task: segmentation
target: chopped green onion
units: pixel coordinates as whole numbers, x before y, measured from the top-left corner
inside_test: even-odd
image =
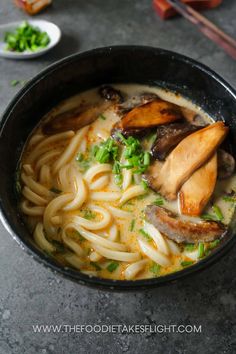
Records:
[[[225,218],[224,217],[221,210],[217,205],[213,205],[212,208],[215,214],[219,221],[221,221]]]
[[[164,204],[164,202],[163,198],[159,197],[157,199],[152,202],[152,204],[157,205],[155,206],[160,206]]]
[[[208,249],[213,249],[219,245],[220,241],[221,240],[216,239],[218,240],[213,241],[208,244]]]
[[[147,181],[143,180],[142,179],[141,184],[144,189],[144,190],[148,190],[149,187]]]
[[[95,262],[90,262],[90,266],[91,264],[97,271],[101,270],[101,267]]]
[[[199,243],[198,248],[198,258],[202,258],[204,255],[205,248],[203,243]]]
[[[52,192],[56,194],[60,194],[62,191],[56,188],[53,187],[49,190]]]
[[[150,271],[151,272],[156,275],[158,275],[160,273],[161,267],[160,265],[154,262],[153,262],[149,269]]]
[[[119,264],[120,263],[114,262],[111,263],[107,266],[107,270],[112,273],[114,271],[118,268]]]
[[[123,180],[123,176],[121,174],[117,174],[114,176],[114,180],[116,185],[121,186]]]
[[[66,249],[62,243],[56,240],[50,240],[51,244],[55,247],[57,251],[61,253],[65,253],[66,251]]]
[[[181,264],[181,266],[186,267],[191,265],[195,262],[193,261],[182,261]]]
[[[86,209],[85,211],[84,209],[83,215],[84,213],[83,217],[88,220],[91,220],[96,218],[96,213],[93,212],[93,211]]]
[[[108,138],[105,142],[100,143],[100,144],[97,148],[94,155],[95,159],[100,163],[103,163],[112,162],[118,159],[118,147],[116,143],[112,138]]]
[[[13,87],[19,84],[21,82],[18,80],[12,80],[10,83],[12,87],[13,85]]]
[[[18,52],[23,52],[27,50],[32,51],[37,51],[41,49],[46,47],[49,43],[50,39],[47,33],[42,31],[37,27],[33,26],[26,21],[24,21],[21,25],[17,27],[14,31],[10,32],[6,32],[4,37],[4,41],[7,45],[6,46],[6,50]]]
[[[184,247],[185,251],[190,251],[190,252],[196,249],[196,245],[192,243],[187,243],[189,244],[185,244]]]
[[[142,236],[144,236],[147,240],[148,242],[152,241],[152,239],[150,235],[146,232],[145,233],[144,229],[141,228],[139,231],[140,234],[141,232]]]
[[[233,196],[224,196],[223,199],[224,201],[229,202],[236,203],[236,197],[235,196],[231,197]]]
[[[99,117],[100,119],[105,120],[106,120],[106,117],[102,114],[100,114]]]
[[[135,226],[135,220],[134,218],[131,222],[130,227],[130,231],[133,231]]]
[[[214,213],[214,215],[210,214],[204,214],[200,217],[204,220],[209,221],[221,221],[225,218],[224,217],[221,210],[217,205],[213,205],[212,208],[212,209]]]

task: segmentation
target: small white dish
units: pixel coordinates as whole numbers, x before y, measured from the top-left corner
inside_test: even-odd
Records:
[[[10,51],[6,50],[6,44],[4,41],[4,36],[5,32],[11,32],[15,30],[18,26],[22,24],[23,20],[19,21],[2,25],[0,25],[0,57],[12,59],[29,59],[37,57],[43,55],[57,45],[61,38],[61,31],[59,27],[51,22],[43,20],[26,20],[31,25],[38,28],[42,31],[47,32],[50,39],[50,43],[44,48],[34,52],[29,51],[19,52]]]

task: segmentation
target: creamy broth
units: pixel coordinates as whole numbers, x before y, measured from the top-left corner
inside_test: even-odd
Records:
[[[20,165],[22,197],[20,207],[27,225],[37,246],[52,257],[63,266],[77,269],[88,275],[121,280],[134,280],[162,276],[182,269],[193,264],[209,254],[217,246],[218,242],[203,243],[204,255],[199,256],[199,245],[188,245],[174,242],[153,228],[145,219],[145,207],[157,201],[168,210],[180,213],[178,201],[168,201],[150,188],[143,181],[142,174],[134,174],[131,169],[122,169],[120,173],[123,179],[118,181],[111,162],[98,163],[91,152],[93,148],[110,138],[112,126],[120,120],[120,115],[114,107],[108,108],[92,123],[76,131],[72,130],[45,136],[42,126],[62,113],[88,103],[99,103],[101,99],[96,88],[79,94],[61,103],[46,115],[32,133],[26,144]],[[112,85],[130,98],[145,92],[155,93],[164,100],[189,109],[201,115],[206,124],[212,124],[212,119],[198,107],[178,94],[154,87],[133,84],[131,85]],[[211,213],[212,200],[221,210],[223,217],[221,221],[226,225],[231,221],[234,210],[234,203],[225,200],[221,197],[236,190],[236,177],[234,175],[224,180],[218,180],[211,200],[205,208],[203,213]],[[151,133],[140,139],[143,150],[149,152],[155,127]],[[198,223],[202,222],[201,217],[186,216],[182,215],[183,220],[189,220]],[[126,163],[122,153],[124,146],[119,146],[120,162]]]

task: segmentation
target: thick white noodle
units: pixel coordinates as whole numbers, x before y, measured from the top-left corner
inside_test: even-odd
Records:
[[[82,176],[78,170],[73,166],[71,166],[70,171],[70,175],[72,179],[74,179],[75,184],[76,188],[76,192],[74,196],[74,199],[66,205],[63,209],[65,211],[70,211],[79,209],[84,203],[86,201],[87,197],[87,190],[83,180]]]
[[[105,208],[95,205],[88,205],[88,209],[100,214],[102,217],[102,219],[98,221],[94,221],[78,216],[74,216],[70,219],[72,222],[77,224],[89,230],[100,230],[105,228],[109,226],[112,220],[112,216],[111,215]]]
[[[57,226],[62,224],[63,220],[63,217],[61,216],[54,216],[51,218],[51,222],[53,225],[57,225]]]
[[[197,249],[193,251],[185,251],[181,254],[188,258],[190,258],[190,259],[195,261],[198,260],[198,249]]]
[[[118,208],[111,206],[106,207],[109,209],[114,217],[123,218],[129,218],[132,214],[131,212],[125,211]]]
[[[92,190],[99,190],[104,188],[108,185],[109,181],[109,176],[107,175],[106,175],[99,177],[99,178],[89,185],[89,189]]]
[[[109,233],[108,239],[112,241],[116,241],[118,237],[119,233],[118,228],[116,224],[113,224],[110,228],[108,232],[108,235]]]
[[[146,190],[142,187],[144,186],[138,185],[140,186],[132,186],[130,187],[123,193],[121,198],[119,202],[121,206],[122,203],[123,204],[129,200],[138,196],[142,195],[146,193]]]
[[[135,253],[127,252],[123,252],[115,251],[108,249],[96,244],[93,244],[93,248],[100,254],[104,257],[110,259],[120,261],[129,262],[133,262],[138,261],[141,257],[140,253],[136,252]]]
[[[123,169],[122,172],[123,180],[122,184],[122,188],[123,190],[127,190],[128,186],[129,188],[132,182],[132,173],[131,169]]]
[[[48,204],[48,200],[40,196],[34,192],[29,188],[26,186],[25,185],[22,191],[23,196],[28,200],[34,204],[40,206],[46,206],[44,205]]]
[[[73,199],[73,194],[69,193],[67,194],[63,194],[53,199],[47,206],[44,213],[43,221],[45,230],[47,235],[49,236],[53,236],[56,234],[56,230],[54,226],[52,225],[51,218],[54,216],[56,216],[57,212],[61,209],[69,202]]]
[[[89,168],[85,174],[84,173],[84,177],[85,181],[89,184],[92,183],[94,178],[98,175],[102,173],[104,173],[111,172],[112,168],[113,167],[109,164],[96,164]]]
[[[91,200],[98,201],[104,201],[106,202],[111,201],[115,201],[121,198],[121,193],[119,192],[91,192],[89,197],[90,197]]]
[[[50,167],[47,165],[43,165],[40,170],[39,175],[39,180],[41,184],[47,186],[49,188],[51,184],[51,180]]]
[[[137,274],[143,270],[148,262],[148,260],[147,259],[143,259],[130,265],[125,269],[124,274],[126,280],[131,280],[135,278]]]
[[[24,164],[22,167],[26,174],[26,175],[30,176],[34,175],[34,171],[31,164]]]
[[[30,139],[28,142],[28,147],[32,147],[33,145],[37,144],[44,139],[45,139],[45,136],[42,134],[34,134]]]
[[[45,210],[45,207],[39,206],[33,206],[29,204],[28,200],[23,200],[21,204],[21,209],[23,213],[29,216],[42,216]]]
[[[37,182],[30,176],[25,175],[25,173],[21,173],[21,178],[25,185],[35,193],[48,200],[52,199],[52,193],[46,187],[41,184]]]
[[[180,253],[181,253],[179,248],[177,244],[173,241],[167,238],[166,237],[166,241],[169,247],[170,251],[173,255],[180,255]]]
[[[159,251],[166,255],[169,255],[170,251],[168,245],[166,241],[159,231],[151,224],[145,221],[144,227],[143,228],[146,233],[149,234],[154,241]]]
[[[86,256],[86,254],[83,248],[75,241],[66,235],[65,231],[63,231],[62,234],[62,239],[65,245],[67,246],[79,256],[82,257]]]
[[[95,251],[91,252],[90,257],[89,255],[90,261],[94,262],[98,262],[99,261],[103,258],[98,252]]]
[[[71,265],[75,268],[79,270],[80,270],[81,266],[87,265],[86,264],[86,262],[76,255],[76,254],[68,253],[64,255],[64,259]]]
[[[33,236],[36,243],[40,248],[48,252],[51,252],[55,251],[55,247],[49,242],[47,240],[45,237],[43,229],[43,225],[42,223],[38,223],[36,226]]]
[[[37,161],[35,166],[35,170],[37,173],[39,169],[44,165],[48,163],[52,160],[56,158],[56,157],[60,155],[62,150],[60,149],[52,149],[54,150],[50,150],[43,154]]]
[[[167,267],[171,265],[170,259],[165,255],[159,251],[155,249],[146,242],[140,239],[138,241],[141,249],[144,254],[149,258],[158,264],[164,267]]]
[[[71,228],[75,229],[76,230],[87,240],[94,244],[99,245],[100,245],[109,249],[120,251],[124,251],[126,250],[126,246],[120,243],[114,242],[110,240],[104,238],[96,234],[84,229],[80,226],[79,225],[74,223],[69,223],[71,224],[66,225],[66,229]]]
[[[71,186],[71,182],[72,182],[69,175],[70,164],[66,164],[68,165],[65,165],[60,169],[58,173],[59,179],[59,183],[62,191],[65,192],[71,192],[75,193],[76,191],[76,187],[73,182]]]
[[[85,137],[88,131],[89,127],[90,126],[86,126],[78,131],[77,132],[68,145],[57,161],[54,164],[52,170],[54,174],[58,172],[60,168],[72,160],[80,145],[82,141]]]
[[[72,131],[66,131],[68,132],[59,133],[51,136],[44,139],[36,145],[30,155],[28,156],[27,161],[28,163],[32,163],[41,155],[45,152],[51,149],[53,144],[64,142],[67,139],[71,138],[76,134]]]

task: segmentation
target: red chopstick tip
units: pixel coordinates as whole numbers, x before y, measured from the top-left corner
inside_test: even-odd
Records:
[[[177,13],[169,3],[165,0],[153,0],[153,6],[159,17],[165,20],[176,15]],[[213,8],[219,6],[222,2],[222,0],[181,0],[185,3],[200,11],[203,10]]]

